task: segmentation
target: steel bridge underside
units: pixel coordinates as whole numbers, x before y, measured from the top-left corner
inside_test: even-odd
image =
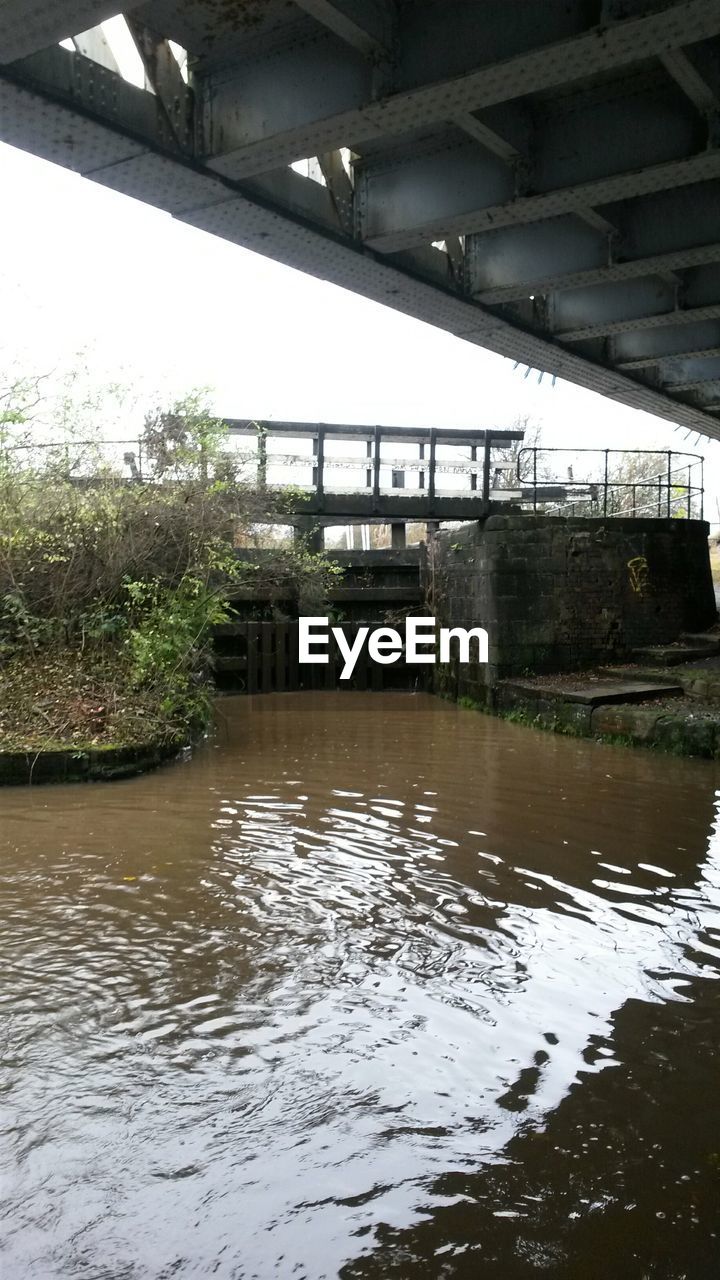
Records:
[[[485,348],[711,437],[720,438],[720,0],[271,0],[136,0],[122,9],[145,70],[145,89],[123,80],[99,24],[117,12],[122,0],[0,0],[0,137],[187,223],[431,323]],[[188,54],[184,75],[176,46]],[[290,166],[307,159],[304,173]]]

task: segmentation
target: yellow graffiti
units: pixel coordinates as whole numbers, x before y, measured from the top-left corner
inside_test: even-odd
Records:
[[[630,577],[630,583],[633,590],[638,596],[644,596],[649,585],[649,568],[647,560],[645,556],[638,556],[631,559],[627,562],[627,566]]]

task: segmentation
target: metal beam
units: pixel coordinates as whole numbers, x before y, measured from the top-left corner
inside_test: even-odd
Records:
[[[371,0],[295,0],[296,5],[365,57],[383,59],[389,55],[389,43],[387,39],[387,25],[379,5]]]
[[[562,342],[571,342],[623,331],[624,326],[632,330],[660,316],[662,323],[671,323],[667,316],[675,314],[678,307],[678,292],[676,287],[657,277],[609,284],[587,289],[579,289],[548,296],[546,300],[548,327]]]
[[[319,81],[312,45],[266,55],[261,67],[245,64],[235,78],[226,73],[212,80],[208,97],[208,133],[214,137],[213,166],[229,176],[240,177],[289,164],[298,159],[387,134],[399,134],[611,70],[658,55],[684,42],[704,40],[720,33],[720,6],[703,0],[684,0],[659,7],[650,4],[644,14],[606,25],[588,27],[579,34],[543,43],[539,38],[534,4],[515,9],[515,24],[507,22],[507,6],[501,6],[495,61],[459,75],[444,73],[436,50],[436,68],[424,83],[401,65],[394,93],[377,101],[371,78],[362,83],[349,67],[344,77],[335,64],[326,59],[325,78]],[[467,38],[475,47],[478,39],[477,16],[470,5],[453,11],[459,18],[464,11],[470,28]],[[536,42],[517,54],[518,26],[528,26],[527,42]],[[562,8],[578,29],[576,11],[568,4]],[[454,38],[461,44],[466,34],[459,25]]]
[[[118,75],[120,70],[112,49],[100,25],[72,37],[72,41],[77,52],[103,66],[108,70]]]
[[[664,376],[664,370],[673,367],[676,362],[676,357],[655,356],[636,359],[628,361],[614,361],[614,367],[629,372],[660,366],[660,380],[668,385],[667,380]],[[720,345],[702,350],[685,350],[680,354],[702,359],[720,356]]]
[[[594,209],[588,207],[576,210],[576,216],[589,226],[601,232],[605,235],[616,236],[618,232],[616,225]]]
[[[309,156],[319,155],[351,145],[353,134],[349,127],[348,107],[358,108],[373,95],[374,65],[328,31],[320,30],[315,38],[281,48],[267,57],[243,62],[242,70],[193,77],[199,101],[203,104],[202,134],[205,140],[206,162],[222,175],[237,179],[275,170]],[[286,147],[276,145],[270,140],[292,128],[293,134],[300,135],[300,121],[306,124],[301,145]],[[333,129],[322,126],[323,118],[341,117],[344,126]]]
[[[474,139],[516,171],[516,182],[520,179],[522,171],[530,168],[528,156],[519,150],[503,136],[469,112],[454,118],[450,123]],[[601,232],[604,236],[617,235],[617,228],[597,211],[589,207],[579,207],[573,216],[574,220],[578,219],[585,225]]]
[[[518,317],[496,313],[464,294],[461,278],[451,272],[449,255],[427,245],[391,260],[351,236],[339,218],[331,189],[280,166],[272,172],[241,181],[221,175],[197,156],[181,151],[170,133],[157,96],[134,87],[85,58],[57,46],[23,63],[0,71],[0,134],[5,140],[55,160],[106,185],[163,208],[186,223],[395,308],[526,365],[548,371],[621,402],[720,439],[720,423],[696,404],[704,392],[695,389],[688,403],[683,387],[674,383],[669,393],[609,366],[614,344],[600,342],[587,353],[558,336],[593,324],[626,326],[629,333],[656,323],[658,328],[717,318],[720,290],[712,273],[690,271],[681,288],[666,281],[650,282],[652,289],[599,297],[589,288],[585,300],[564,290],[544,305],[551,326],[542,331],[542,310],[534,317],[529,302]],[[368,65],[334,36],[319,29],[311,38],[318,97],[348,93],[347,69],[356,88],[367,83]],[[612,259],[606,223],[622,231],[623,247],[639,248],[625,233],[632,227],[632,210],[644,201],[629,195],[617,205],[599,207],[600,227],[572,218],[578,263],[591,250],[596,265]],[[266,82],[266,59],[273,63],[283,46],[295,57],[294,39],[307,40],[310,23],[299,21],[300,35],[272,31],[272,47],[256,58],[259,34],[244,35],[253,51],[241,64],[247,81]],[[474,182],[477,167],[499,187],[514,178],[505,159],[454,133],[458,147],[468,150],[468,183]],[[550,158],[541,146],[535,171],[556,174],[555,164],[571,164],[574,144]],[[274,98],[265,100],[268,116],[292,112],[295,103],[275,86]],[[706,210],[697,200],[697,218],[689,208],[687,239],[704,237]],[[517,146],[517,131],[505,134],[500,113],[487,112],[483,121],[500,138]],[[641,227],[644,250],[664,232],[645,209]],[[671,115],[682,131],[690,109],[671,86]],[[546,12],[582,17],[588,7],[553,0]],[[423,159],[415,134],[410,140],[408,163],[414,166]],[[603,114],[607,79],[594,86]],[[447,236],[455,261],[460,245]],[[582,155],[580,169],[599,159]],[[235,81],[239,65],[230,65],[227,74]],[[653,138],[647,145],[664,146],[667,140]],[[645,77],[637,92],[647,94]],[[255,127],[252,121],[241,120],[241,127]],[[602,154],[610,164],[612,147]],[[316,145],[309,154],[326,154]]]
[[[644,94],[631,79],[632,95],[614,85],[601,102],[595,88],[562,101],[558,108],[545,114],[538,126],[539,137],[526,181],[534,194],[519,192],[505,167],[505,183],[495,180],[496,157],[482,156],[466,141],[439,136],[435,152],[425,148],[418,154],[374,153],[360,164],[355,177],[365,241],[382,252],[394,252],[453,234],[465,234],[557,216],[720,176],[720,148],[708,142],[707,129],[700,126],[690,105],[676,90],[650,83]],[[627,130],[627,119],[633,118],[637,130]]]
[[[587,326],[583,329],[571,331],[558,331],[557,336],[564,343],[568,342],[573,343],[643,329],[692,324],[702,321],[720,318],[720,303],[692,309],[659,310],[655,313],[630,316],[612,321]]]
[[[127,4],[119,0],[3,0],[0,15],[0,63],[9,63],[51,46],[80,32],[85,32],[118,13],[120,9],[129,10],[136,6],[139,0],[128,0]]]
[[[477,292],[474,296],[482,303],[488,305],[503,304],[526,297],[532,293],[539,295],[582,287],[655,276],[666,278],[670,275],[688,268],[720,261],[720,241],[702,246],[628,261],[615,261],[606,267],[582,272],[570,272],[538,281],[527,281],[522,284]]]
[[[464,268],[465,256],[462,242],[459,237],[449,237],[445,242],[445,249],[454,281],[461,288],[464,277]]]
[[[703,114],[709,114],[717,110],[720,104],[716,95],[694,65],[687,53],[681,49],[675,49],[661,55],[660,60],[667,71],[699,111]]]
[[[720,205],[720,182],[715,180],[678,188],[608,206],[604,211],[617,229],[617,237],[580,237],[575,216],[554,217],[537,224],[514,226],[467,237],[469,288],[478,301],[493,305],[526,298],[531,294],[540,294],[673,271],[720,260],[717,210]]]
[[[514,146],[470,112],[457,114],[450,122],[454,126],[474,139],[491,152],[510,165],[517,163],[521,160],[521,154]]]
[[[189,151],[194,150],[194,96],[184,80],[178,63],[168,41],[150,30],[146,25],[130,15],[126,21],[143,64],[147,80],[158,99],[164,112],[169,129],[180,147]]]
[[[503,447],[510,443],[520,441],[525,437],[522,429],[490,428],[462,429],[446,428],[417,428],[407,429],[381,425],[377,429],[383,443],[428,443],[434,430],[439,444],[453,445],[460,447],[475,447],[488,442],[494,446]],[[295,438],[315,438],[321,428],[326,438],[333,436],[350,440],[368,441],[376,439],[376,427],[367,425],[345,424],[296,421],[273,421],[265,423],[244,419],[226,419],[225,423],[230,433],[257,438],[259,426],[264,429],[266,437],[274,435],[289,435]]]
[[[344,230],[337,207],[329,187],[291,169],[285,168],[247,181],[242,187],[245,192],[270,201],[275,205],[306,219],[328,231],[340,232]]]
[[[0,110],[0,137],[9,144],[31,150],[43,158],[83,173],[115,164],[119,158],[140,157],[148,145],[175,145],[156,97],[80,54],[56,45],[3,70],[5,110]]]
[[[665,363],[675,363],[679,357],[691,357],[704,358],[710,355],[720,354],[720,323],[716,321],[708,321],[693,325],[683,325],[676,329],[672,327],[639,331],[616,336],[613,345],[613,361],[616,367],[629,370],[646,368]]]
[[[317,157],[319,165],[334,204],[339,223],[348,234],[354,234],[354,189],[340,151],[335,151],[321,154]]]
[[[720,266],[715,265],[688,271],[679,291],[676,285],[656,277],[564,292],[546,300],[550,327],[563,342],[584,341],[607,336],[658,327],[665,328],[694,325],[697,334],[701,322],[715,320],[720,307]]]
[[[705,360],[691,359],[680,361],[673,367],[672,374],[664,378],[662,383],[670,389],[679,390],[688,390],[703,386],[703,384],[720,380],[720,358],[716,357]]]
[[[486,187],[491,203],[451,214],[441,212],[436,208],[424,222],[405,229],[399,220],[412,205],[414,197],[411,185],[394,193],[393,226],[381,228],[370,226],[364,240],[371,247],[385,253],[395,252],[454,234],[471,234],[489,228],[526,224],[565,213],[581,213],[583,209],[644,194],[696,183],[703,180],[720,176],[720,149],[712,148],[673,162],[618,174],[597,181],[555,190],[546,194],[505,199],[499,182]],[[455,186],[455,174],[451,179],[441,158],[432,177],[426,172],[420,181],[435,199],[447,202],[447,189],[441,190],[444,175]],[[383,199],[364,195],[366,206],[382,207]]]

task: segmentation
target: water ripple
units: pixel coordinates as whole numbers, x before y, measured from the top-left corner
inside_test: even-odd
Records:
[[[472,1274],[483,1233],[496,1240],[544,1198],[529,1187],[539,1163],[549,1186],[561,1185],[577,1132],[588,1151],[602,1125],[616,1166],[585,1195],[573,1191],[562,1224],[553,1218],[535,1247],[537,1256],[561,1257],[568,1218],[608,1214],[617,1180],[633,1183],[628,1133],[666,1074],[669,1112],[692,1089],[709,1092],[719,1040],[715,981],[720,973],[720,863],[714,767],[551,738],[422,698],[333,694],[241,701],[225,718],[227,737],[182,768],[120,786],[8,792],[3,821],[3,990],[2,1170],[7,1276],[134,1277],[213,1274],[232,1277],[440,1274],[431,1259],[451,1258],[452,1274]],[[664,1161],[664,1203],[703,1183],[684,1165],[710,1159],[699,1133],[691,1156],[682,1145]],[[635,1237],[650,1246],[661,1231],[647,1203]],[[658,1043],[656,1078],[645,1080],[648,1046]],[[526,1188],[512,1186],[514,1167],[525,1170]],[[639,1140],[660,1129],[655,1111]],[[633,1184],[636,1206],[649,1193]],[[609,1088],[618,1102],[596,1101]]]

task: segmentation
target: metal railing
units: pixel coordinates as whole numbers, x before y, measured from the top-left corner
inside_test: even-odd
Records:
[[[413,489],[433,499],[436,495],[438,476],[457,477],[467,482],[469,493],[488,501],[491,493],[493,451],[506,449],[522,441],[524,431],[498,428],[456,430],[445,428],[401,428],[388,426],[291,422],[260,423],[247,420],[228,420],[230,436],[243,437],[257,450],[256,461],[258,484],[264,484],[269,465],[282,465],[310,472],[308,484],[321,498],[333,472],[341,474],[343,487],[348,488],[348,477],[355,475],[351,488],[380,498],[382,489]],[[310,441],[311,455],[284,451],[287,441]],[[268,444],[283,441],[283,454],[270,453]],[[440,458],[438,449],[455,450],[452,458]],[[416,449],[416,456],[398,453],[398,447]],[[389,472],[389,483],[383,484],[381,477]]]
[[[434,428],[421,429],[294,422],[263,423],[229,420],[226,448],[242,463],[248,480],[265,489],[275,472],[276,482],[314,491],[320,498],[326,490],[338,489],[369,494],[379,500],[381,492],[405,490],[435,498],[440,477],[450,481],[449,492],[488,500],[491,495],[494,454],[522,442],[523,431],[496,428],[465,430]],[[163,477],[156,457],[149,457],[142,438],[98,438],[89,440],[33,441],[3,445],[6,452],[23,452],[31,466],[34,453],[51,452],[54,461],[70,476],[87,476],[107,465],[121,471],[126,478],[154,482]],[[452,455],[443,457],[439,450]]]
[[[322,424],[270,424],[264,431],[255,424],[230,422],[230,437],[245,437],[247,451],[241,455],[243,464],[261,488],[267,483],[268,466],[280,467],[292,476],[307,472],[306,486],[322,496],[329,470],[339,469],[347,485],[349,473],[358,474],[348,487],[380,497],[382,471],[389,474],[390,490],[435,496],[437,474],[456,475],[469,486],[465,495],[553,515],[704,518],[704,456],[676,451],[547,448],[542,446],[521,446],[513,461],[514,446],[522,440],[522,432],[496,430],[465,432],[329,426]],[[147,458],[142,438],[96,439],[89,440],[33,441],[3,445],[3,452],[21,452],[32,466],[32,455],[54,451],[62,469],[71,477],[90,477],[104,465],[120,471],[127,479],[154,482],[163,479],[155,459]],[[324,448],[329,441],[364,445],[364,456],[328,456]],[[415,445],[417,458],[383,454],[382,445]],[[312,452],[301,454],[284,451],[293,438],[312,440]],[[465,456],[438,459],[437,446],[459,446]],[[270,436],[283,439],[283,453],[269,453],[267,446]],[[493,466],[491,450],[505,450],[506,461]],[[463,488],[453,491],[462,498]]]
[[[666,450],[567,449],[526,446],[519,450],[517,461],[517,483],[532,486],[534,511],[541,507],[545,514],[562,513],[572,515],[703,519],[704,489],[704,459],[702,455]],[[559,467],[550,465],[548,455],[564,455],[570,460],[562,477]],[[575,473],[581,466],[584,473],[579,479]],[[655,459],[656,463],[641,461]]]

